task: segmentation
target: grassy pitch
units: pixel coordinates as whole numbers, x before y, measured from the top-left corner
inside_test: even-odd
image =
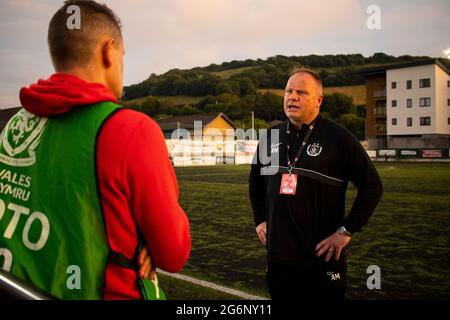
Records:
[[[390,163],[376,164],[384,184],[384,195],[378,207],[363,232],[354,236],[348,247],[348,268],[349,280],[348,299],[450,299],[450,164],[426,163]],[[180,189],[180,202],[190,218],[192,239],[192,250],[190,258],[181,273],[197,278],[263,297],[268,297],[265,282],[265,251],[257,239],[254,229],[248,195],[248,178],[249,166],[217,166],[176,168]],[[160,277],[162,285],[171,299],[231,299],[228,295],[167,277]],[[369,275],[366,271],[369,265],[378,265],[381,270],[381,290],[369,290],[365,284]],[[347,213],[357,192],[353,186],[349,186],[346,203]]]

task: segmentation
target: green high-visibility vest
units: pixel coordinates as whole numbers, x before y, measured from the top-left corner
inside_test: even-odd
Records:
[[[97,135],[106,118],[119,107],[113,103],[101,103],[87,107],[80,107],[60,116],[49,118],[40,118],[22,109],[8,122],[2,133],[0,151],[0,248],[3,248],[4,268],[18,277],[59,298],[68,299],[101,299],[102,295],[104,272],[109,252],[96,181],[95,148]]]
[[[62,299],[101,299],[103,295],[104,276],[109,250],[100,202],[96,168],[96,145],[99,132],[105,120],[121,106],[109,102],[104,102],[93,105],[75,108],[71,111],[59,116],[48,118],[38,117],[22,109],[12,117],[2,132],[0,144],[0,267],[27,282],[31,283],[40,289]],[[159,295],[158,286],[150,286],[150,293],[143,296],[152,299],[152,291]]]

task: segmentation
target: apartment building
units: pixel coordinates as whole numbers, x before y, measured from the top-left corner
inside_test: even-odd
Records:
[[[450,148],[450,71],[436,59],[418,62],[398,64],[380,68],[367,69],[360,73],[366,78],[367,122],[367,133],[369,149],[425,148]]]

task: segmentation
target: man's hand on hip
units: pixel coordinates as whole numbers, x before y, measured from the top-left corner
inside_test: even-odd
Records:
[[[326,251],[327,254],[325,260],[327,263],[334,254],[336,260],[339,260],[340,255],[343,248],[350,242],[351,238],[350,236],[342,235],[336,232],[324,240],[319,243],[315,248],[317,256],[318,257],[322,256]]]
[[[266,232],[266,222],[263,222],[256,227],[256,232],[260,240],[263,245],[266,245],[266,241],[267,237]]]

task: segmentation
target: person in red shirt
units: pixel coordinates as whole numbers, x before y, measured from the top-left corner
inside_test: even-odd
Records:
[[[129,261],[140,260],[140,276],[147,277],[158,267],[169,272],[179,272],[189,257],[191,246],[188,218],[178,202],[178,187],[176,177],[170,162],[163,135],[158,125],[149,117],[142,113],[127,109],[121,109],[106,120],[99,134],[96,151],[99,192],[108,241],[110,249]],[[45,80],[40,80],[28,87],[21,89],[20,98],[23,107],[29,112],[41,117],[55,117],[79,107],[106,101],[117,103],[122,95],[124,62],[124,42],[122,37],[120,20],[108,7],[89,0],[69,0],[57,11],[50,22],[48,34],[48,43],[53,64],[57,72]],[[137,271],[114,263],[108,263],[105,273],[104,299],[142,299],[139,288]],[[67,27],[68,7],[74,5],[81,9],[81,28],[72,30]],[[143,240],[145,246],[137,256],[139,239]]]

